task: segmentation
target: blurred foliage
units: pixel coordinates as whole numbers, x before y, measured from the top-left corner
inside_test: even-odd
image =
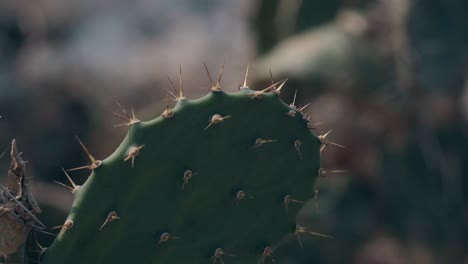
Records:
[[[262,54],[271,50],[279,42],[289,37],[303,32],[308,30],[312,27],[318,26],[322,24],[327,23],[334,18],[343,6],[352,6],[358,8],[364,7],[370,0],[353,0],[355,1],[339,0],[322,1],[312,0],[259,0],[257,4],[258,8],[252,23],[256,34],[258,54]]]

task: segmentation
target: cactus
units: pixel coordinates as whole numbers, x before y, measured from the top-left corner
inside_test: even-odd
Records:
[[[61,183],[70,189],[75,198],[72,208],[64,223],[55,228],[61,229],[55,241],[43,255],[42,264],[71,263],[275,263],[285,254],[282,250],[292,246],[301,248],[303,236],[328,236],[315,232],[312,227],[296,223],[296,217],[303,203],[314,196],[313,184],[320,171],[320,153],[324,146],[333,145],[325,136],[314,136],[309,121],[302,113],[303,108],[285,104],[279,95],[287,80],[279,82],[259,91],[251,90],[247,85],[247,72],[244,84],[237,93],[225,93],[220,89],[221,74],[207,96],[194,100],[184,98],[181,81],[179,96],[171,92],[177,102],[173,110],[168,105],[160,117],[150,121],[142,122],[122,108],[122,113],[114,113],[125,121],[121,126],[129,126],[128,134],[114,153],[104,160],[95,159],[84,143],[77,139],[90,159],[90,164],[69,170],[90,169],[92,173],[82,186],[75,184],[71,175],[64,171],[72,186]]]

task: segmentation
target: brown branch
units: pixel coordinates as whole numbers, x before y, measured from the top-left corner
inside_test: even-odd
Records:
[[[32,194],[26,174],[26,163],[22,158],[16,144],[16,139],[11,142],[11,164],[8,173],[7,187],[0,185],[0,258],[3,258],[5,263],[17,263],[21,264],[25,263],[24,246],[31,229],[41,229],[46,228],[36,216],[42,212]]]

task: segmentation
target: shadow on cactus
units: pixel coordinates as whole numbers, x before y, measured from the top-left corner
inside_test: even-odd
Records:
[[[245,82],[237,93],[225,93],[220,89],[221,74],[208,95],[194,101],[184,98],[181,83],[180,91],[172,93],[177,102],[173,110],[168,106],[161,116],[148,122],[140,122],[133,112],[116,113],[129,128],[128,134],[116,151],[109,157],[101,161],[93,157],[83,143],[79,141],[90,158],[91,164],[69,170],[88,169],[93,171],[83,186],[77,186],[68,174],[71,184],[69,188],[75,197],[71,211],[62,225],[58,226],[61,230],[55,241],[43,255],[43,264],[67,263],[278,263],[292,245],[300,249],[303,236],[330,237],[316,232],[313,228],[296,222],[296,217],[304,202],[314,197],[313,185],[320,169],[320,148],[330,143],[325,136],[315,136],[311,131],[311,125],[301,112],[303,108],[283,103],[279,95],[286,81],[279,82],[259,91],[251,90]]]

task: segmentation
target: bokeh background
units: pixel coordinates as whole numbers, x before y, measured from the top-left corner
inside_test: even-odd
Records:
[[[468,263],[468,55],[468,0],[115,0],[14,0],[0,0],[0,153],[7,149],[12,138],[16,138],[26,160],[36,196],[44,211],[42,218],[48,227],[61,224],[72,202],[72,195],[51,180],[65,181],[61,168],[77,167],[88,161],[73,136],[78,135],[97,158],[104,158],[114,151],[126,133],[125,128],[113,128],[121,121],[111,113],[118,110],[114,97],[129,109],[132,105],[141,121],[157,117],[164,109],[165,88],[171,90],[167,77],[178,78],[178,67],[182,65],[184,88],[188,98],[196,98],[207,93],[211,85],[203,67],[205,61],[212,75],[217,75],[222,64],[226,64],[222,84],[224,90],[235,92],[243,81],[246,66],[250,63],[249,83],[253,89],[262,89],[273,80],[290,77],[282,97],[290,103],[296,90],[299,105],[311,104],[306,111],[317,124],[317,135],[334,128],[331,139],[344,145],[346,149],[328,148],[323,153],[322,167],[329,169],[349,169],[349,173],[335,174],[318,180],[315,187],[319,191],[317,211],[312,202],[306,204],[302,217],[319,232],[335,236],[333,240],[308,237],[305,249],[294,257],[277,263],[345,263],[368,264],[435,263]],[[0,158],[0,181],[4,182],[9,165],[8,156]],[[50,244],[53,236],[36,232],[31,239],[46,245]],[[85,181],[87,172],[72,174],[79,184]]]

